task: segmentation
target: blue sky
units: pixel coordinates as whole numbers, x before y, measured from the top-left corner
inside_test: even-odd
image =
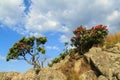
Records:
[[[48,37],[48,41],[46,45],[45,45],[47,50],[46,55],[49,59],[53,58],[59,55],[59,53],[63,51],[64,47],[64,42],[69,41],[70,37],[74,34],[72,34],[72,30],[76,28],[77,26],[82,25],[86,26],[88,28],[94,26],[98,24],[103,24],[108,26],[110,33],[114,33],[115,32],[120,31],[120,4],[120,0],[114,1],[116,0],[0,0],[0,40],[1,38],[0,45],[1,43],[0,50],[0,71],[16,71],[23,72],[27,70],[32,67],[32,66],[28,64],[24,61],[13,61],[7,62],[6,63],[5,58],[10,47],[22,37],[25,36],[40,36],[40,35]]]

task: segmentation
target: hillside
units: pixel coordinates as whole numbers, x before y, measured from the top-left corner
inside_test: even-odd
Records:
[[[66,56],[64,60],[62,60],[58,63],[55,64],[51,67],[46,67],[42,68],[38,74],[39,75],[35,74],[35,73],[33,69],[28,70],[28,71],[23,74],[21,74],[17,72],[0,72],[0,80],[120,80],[120,43],[117,44],[113,46],[115,47],[109,48],[103,48],[93,47],[84,55],[86,56],[79,56],[79,58],[77,53],[73,56],[72,57],[68,56]]]

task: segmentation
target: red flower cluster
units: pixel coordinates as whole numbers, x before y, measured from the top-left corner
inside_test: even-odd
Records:
[[[86,31],[86,29],[82,27],[84,26],[79,26],[77,29],[84,32]]]
[[[29,50],[29,49],[26,45],[21,42],[17,44],[17,47],[20,49],[24,49]]]
[[[103,29],[106,29],[108,27],[103,25],[99,24],[101,25],[98,25],[94,28],[97,29],[101,29],[99,28]]]
[[[82,32],[82,35],[85,31],[86,33],[86,28],[82,27],[84,26],[80,26],[72,32],[76,35],[80,35]]]
[[[73,33],[75,34],[80,31],[77,30],[74,30]]]
[[[108,26],[100,25],[102,24],[98,25],[94,27],[93,27],[89,30],[97,30],[101,29],[108,30],[107,27]]]
[[[89,30],[95,30],[95,27],[93,27]]]
[[[72,32],[76,35],[71,38],[72,44],[76,47],[80,54],[81,53],[82,53],[89,50],[94,44],[102,44],[104,42],[104,38],[106,37],[108,33],[107,26],[101,25],[102,24],[95,26],[90,29],[87,29],[82,26],[80,26]]]

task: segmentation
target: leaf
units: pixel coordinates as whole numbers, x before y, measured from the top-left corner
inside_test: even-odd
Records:
[[[8,55],[6,58],[7,63],[9,60]]]
[[[45,54],[45,49],[41,47],[38,47],[37,50],[43,54]]]
[[[98,34],[101,34],[103,32],[99,31],[98,30]]]

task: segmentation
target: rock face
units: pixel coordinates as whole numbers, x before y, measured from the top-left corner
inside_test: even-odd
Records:
[[[41,70],[39,74],[38,75],[38,80],[66,80],[65,74],[64,76],[63,74],[60,70],[56,70],[51,68],[46,68],[42,70]]]
[[[20,74],[21,73],[15,72],[1,72],[0,75],[0,80],[12,80],[12,78]]]
[[[118,46],[118,43],[115,47],[108,49],[103,50],[100,48],[94,48],[90,49],[90,50],[86,55],[90,60],[93,66],[94,65],[98,71],[95,72],[99,75],[104,75],[105,77],[104,79],[100,78],[98,79],[101,80],[99,79],[104,80],[105,79],[105,80],[109,79],[107,80],[120,80],[120,76],[119,78],[120,72],[120,46]]]
[[[80,75],[79,79],[82,80],[97,80],[97,78],[94,72],[95,71],[90,70],[88,71],[87,71],[81,75]]]
[[[28,70],[28,71],[23,74],[18,74],[14,75],[16,74],[12,75],[12,73],[10,72],[11,73],[6,73],[8,74],[2,77],[0,77],[0,80],[66,80],[65,74],[64,76],[63,73],[58,70],[56,70],[48,67],[46,68],[41,69],[41,70],[38,75],[37,75],[33,69]],[[8,76],[10,77],[5,77],[9,74],[11,74],[11,75]]]
[[[85,57],[82,57],[78,59],[71,59],[70,55],[69,57],[68,55],[64,60],[60,61],[60,63],[54,64],[53,67],[46,67],[42,68],[38,74],[38,75],[34,73],[36,72],[32,69],[29,70],[23,74],[22,74],[15,72],[0,72],[0,80],[120,80],[120,44],[116,44],[113,48],[106,49],[106,48],[103,49],[95,47],[91,48],[85,55]]]

